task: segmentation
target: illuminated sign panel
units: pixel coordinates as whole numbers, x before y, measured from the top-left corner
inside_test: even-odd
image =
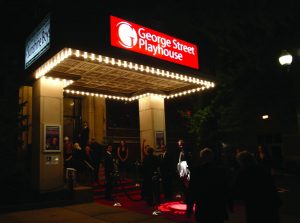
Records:
[[[50,16],[48,15],[33,32],[27,39],[25,45],[25,69],[27,68],[35,61],[45,52],[50,48]]]
[[[111,45],[124,49],[136,52],[157,58],[175,63],[197,69],[199,68],[198,61],[198,57],[197,46],[179,39],[156,31],[136,24],[119,18],[114,16],[110,16],[111,40]]]

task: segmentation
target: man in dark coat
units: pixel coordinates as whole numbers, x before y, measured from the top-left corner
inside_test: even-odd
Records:
[[[212,150],[208,148],[206,148],[200,151],[200,166],[196,167],[192,173],[190,182],[188,190],[187,207],[187,216],[190,217],[193,211],[194,203],[195,205],[195,218],[197,222],[222,223],[228,218],[227,208],[229,203],[229,181],[228,172],[225,168],[217,166],[214,162],[214,154]]]
[[[159,157],[159,164],[162,181],[162,187],[164,195],[164,198],[167,200],[172,200],[173,194],[173,182],[172,184],[173,178],[172,180],[173,173],[172,156],[171,158],[170,152],[167,151],[167,147],[166,146],[163,148],[163,152]]]
[[[91,151],[91,156],[92,162],[94,169],[93,177],[96,184],[99,184],[98,180],[99,178],[99,167],[100,163],[103,158],[103,145],[102,145],[96,141],[95,137],[92,137],[90,145]]]
[[[278,193],[273,179],[269,171],[257,164],[253,155],[246,151],[238,153],[237,160],[240,166],[240,169],[237,175],[234,190],[237,200],[240,200],[244,202],[246,211],[246,217],[247,223],[280,223],[279,209],[282,203]]]
[[[158,204],[160,202],[159,197],[159,191],[156,190],[158,181],[156,181],[158,176],[158,168],[159,166],[157,157],[153,155],[154,149],[151,147],[149,147],[147,156],[144,158],[142,166],[143,189],[143,193],[142,195],[143,197],[150,206],[154,206]]]
[[[80,140],[80,144],[83,149],[85,149],[85,147],[88,143],[89,139],[89,129],[88,124],[85,120],[83,123],[83,126],[81,132],[79,136]]]
[[[104,157],[105,181],[105,199],[110,200],[112,200],[113,182],[114,178],[113,173],[114,175],[114,165],[112,153],[112,146],[110,145],[108,145],[105,152]]]

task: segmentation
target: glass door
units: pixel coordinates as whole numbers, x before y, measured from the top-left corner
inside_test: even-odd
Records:
[[[81,119],[81,98],[64,97],[64,102],[64,137],[69,137],[69,138],[73,143],[79,140],[78,139],[80,129]]]

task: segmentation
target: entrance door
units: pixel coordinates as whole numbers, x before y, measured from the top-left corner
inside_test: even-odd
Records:
[[[81,117],[81,98],[64,97],[64,127],[63,131],[64,137],[69,137],[72,142],[74,142],[78,141],[79,131],[80,131]]]

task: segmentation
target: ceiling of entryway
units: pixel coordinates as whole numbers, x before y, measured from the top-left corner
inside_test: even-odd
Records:
[[[36,71],[36,73],[40,72],[47,63],[51,65],[51,61],[55,61],[53,66],[41,75],[40,73],[38,76],[45,76],[69,80],[73,80],[71,84],[66,87],[65,90],[70,90],[104,94],[126,97],[130,97],[146,93],[154,93],[166,96],[182,92],[193,91],[200,88],[202,90],[212,87],[214,87],[214,83],[206,80],[193,77],[190,75],[174,73],[173,72],[154,68],[130,62],[93,54],[72,49],[64,49],[50,59]]]

